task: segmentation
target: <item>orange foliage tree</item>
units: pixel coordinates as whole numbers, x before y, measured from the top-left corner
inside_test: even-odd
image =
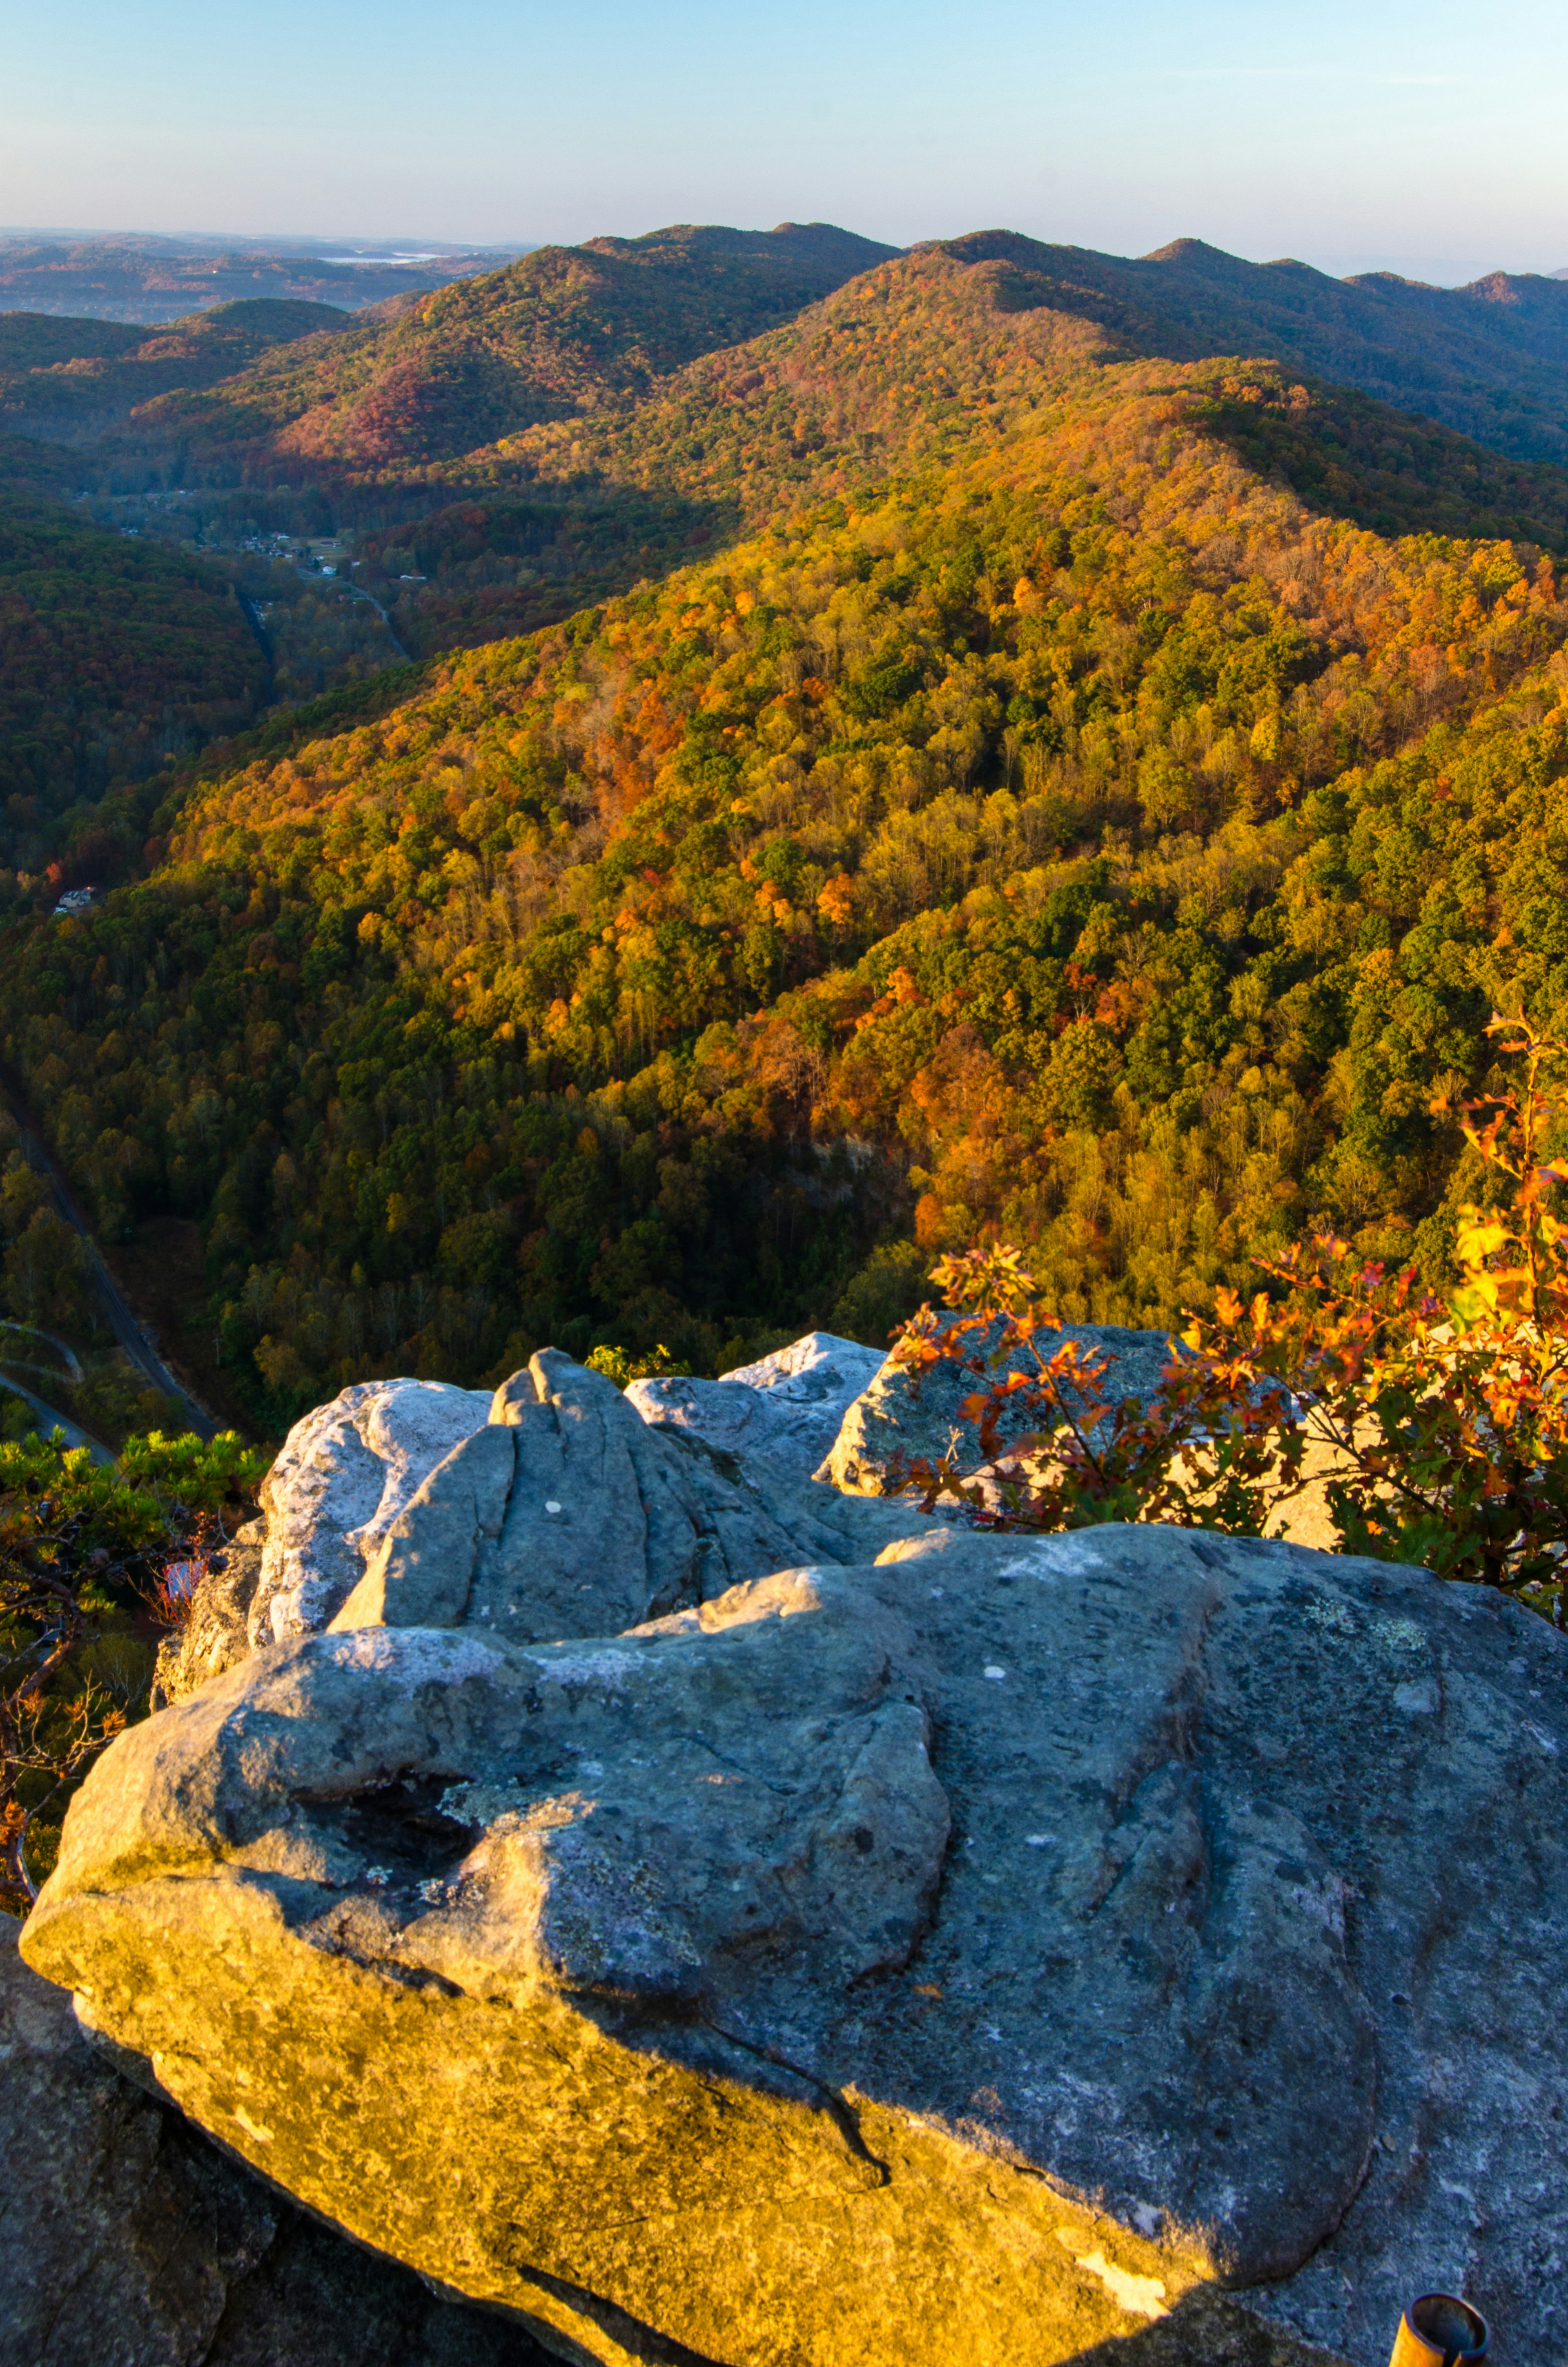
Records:
[[[1061,1324],[1042,1308],[1019,1251],[1001,1244],[944,1258],[931,1276],[958,1312],[945,1321],[926,1313],[904,1330],[900,1353],[916,1375],[957,1359],[978,1382],[960,1410],[979,1426],[982,1469],[965,1475],[953,1458],[907,1464],[894,1480],[964,1504],[980,1526],[1057,1530],[1131,1518],[1262,1535],[1316,1478],[1341,1548],[1494,1586],[1568,1627],[1568,1229],[1550,1205],[1568,1169],[1546,1154],[1565,1113],[1558,1084],[1568,1047],[1521,1018],[1494,1018],[1489,1032],[1523,1068],[1518,1081],[1457,1109],[1463,1134],[1495,1194],[1494,1205],[1464,1204],[1455,1233],[1458,1285],[1433,1292],[1410,1264],[1392,1274],[1328,1233],[1261,1267],[1269,1282],[1248,1303],[1222,1287],[1212,1320],[1194,1317],[1150,1402],[1109,1400],[1106,1358],[1079,1340],[1049,1345]]]

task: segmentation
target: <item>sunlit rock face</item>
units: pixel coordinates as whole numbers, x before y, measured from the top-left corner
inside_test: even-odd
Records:
[[[1568,1942],[1568,1649],[1540,1623],[1478,1590],[1289,1547],[1140,1527],[1021,1543],[928,1525],[848,1566],[818,1559],[660,1608],[679,1496],[650,1499],[635,1438],[566,1363],[541,1358],[407,1497],[325,1627],[266,1646],[116,1742],[71,1808],[59,1866],[25,1934],[26,1954],[201,2124],[314,2211],[445,2285],[517,2313],[566,2357],[788,2362],[1076,2359],[1101,2338],[1136,2336],[1152,2360],[1296,2358],[1301,2339],[1374,2367],[1410,2291],[1447,2283],[1486,2309],[1510,2355],[1553,2357],[1568,2179],[1560,1982]],[[571,1472],[606,1493],[603,1564],[551,1547]],[[535,1547],[502,1553],[519,1484]]]
[[[115,2064],[77,2023],[68,1994],[40,1979],[17,1958],[14,1923],[0,1919],[0,2351],[10,2367],[545,2367],[548,2359],[517,2319],[454,2305],[402,2265],[353,2243],[257,2180]]]
[[[305,1417],[291,1430],[260,1491],[266,1527],[261,1567],[249,1614],[249,1641],[253,1647],[324,1625],[362,1572],[364,1555],[431,1470],[466,1435],[488,1418],[489,1395],[438,1384],[403,1379],[356,1385]]]

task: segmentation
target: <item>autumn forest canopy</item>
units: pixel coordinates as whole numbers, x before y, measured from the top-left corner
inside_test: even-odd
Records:
[[[1568,285],[1530,279],[1441,291],[1240,264],[1188,243],[1132,265],[994,233],[892,254],[818,224],[763,234],[682,230],[554,251],[325,326],[269,300],[62,350],[59,323],[0,317],[0,772],[11,846],[0,1052],[109,1243],[176,1218],[197,1229],[226,1387],[262,1434],[350,1380],[403,1370],[479,1384],[540,1346],[654,1348],[710,1372],[819,1323],[876,1342],[919,1300],[936,1256],[991,1238],[1023,1242],[1062,1315],[1153,1325],[1207,1308],[1320,1219],[1376,1255],[1446,1274],[1474,1158],[1437,1103],[1485,1082],[1494,1009],[1562,1029],[1567,998]],[[394,632],[415,663],[394,669],[322,598],[212,555],[254,530],[354,535],[365,630]],[[113,502],[177,497],[208,542],[117,531]],[[55,920],[43,861],[110,889],[90,913]]]

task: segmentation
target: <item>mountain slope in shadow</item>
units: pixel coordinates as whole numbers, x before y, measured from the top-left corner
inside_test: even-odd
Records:
[[[1440,289],[1380,273],[1340,281],[1291,258],[1255,266],[1195,239],[1179,239],[1142,258],[1128,259],[994,230],[940,243],[958,260],[1003,262],[1011,267],[1014,300],[1091,318],[1140,350],[1187,360],[1229,353],[1262,354],[1428,416],[1514,457],[1568,462],[1568,284],[1545,276],[1494,273],[1461,289]]]
[[[93,320],[75,321],[26,313],[0,314],[0,432],[74,444],[101,436],[146,402],[170,390],[210,387],[243,371],[271,348],[341,331],[349,316],[329,306],[290,299],[258,298],[223,303],[153,330]]]

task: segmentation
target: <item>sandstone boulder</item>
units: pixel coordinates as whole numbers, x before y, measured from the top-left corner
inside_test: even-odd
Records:
[[[883,1494],[894,1456],[937,1462],[951,1451],[965,1473],[982,1462],[978,1428],[960,1415],[960,1403],[986,1382],[956,1361],[946,1360],[921,1373],[913,1372],[896,1353],[886,1358],[859,1396],[847,1406],[835,1437],[815,1476],[840,1489],[872,1496]],[[1133,1397],[1147,1405],[1156,1390],[1162,1371],[1177,1350],[1166,1333],[1109,1326],[1064,1325],[1058,1332],[1041,1335],[1040,1353],[1048,1357],[1056,1346],[1071,1341],[1097,1351],[1108,1367],[1101,1389],[1109,1403]],[[988,1330],[972,1334],[971,1356],[983,1360],[1000,1338],[1005,1326],[999,1318]],[[1015,1358],[1009,1369],[1036,1370],[1027,1359]],[[1020,1417],[1014,1436],[1028,1427]]]
[[[884,1361],[879,1351],[818,1331],[772,1354],[711,1381],[687,1376],[653,1378],[631,1383],[625,1395],[647,1424],[682,1430],[708,1445],[740,1458],[755,1475],[765,1467],[784,1471],[798,1484],[810,1480],[833,1446],[847,1408],[869,1385]]]
[[[616,1630],[789,1562],[801,1547],[756,1492],[683,1438],[651,1431],[611,1382],[549,1349],[493,1395],[407,1380],[356,1385],[296,1424],[261,1489],[266,1534],[245,1616],[250,1648],[334,1625],[455,1625],[468,1619],[508,1622],[521,1639]],[[238,1576],[201,1590],[200,1625],[227,1635]]]
[[[939,1529],[892,1545],[876,1567],[796,1569],[601,1637],[523,1645],[500,1623],[311,1633],[264,1650],[115,1743],[80,1793],[23,1949],[109,2043],[133,2051],[193,2118],[312,2209],[444,2284],[517,2314],[566,2358],[891,2367],[898,2361],[1084,2359],[1099,2341],[1208,2327],[1187,2358],[1244,2357],[1239,2306],[1271,2359],[1314,2341],[1359,2367],[1382,2367],[1402,2301],[1424,2285],[1465,2290],[1494,2320],[1498,2357],[1562,2357],[1568,2188],[1561,1981],[1568,1943],[1568,1645],[1493,1595],[1379,1565],[1187,1533],[1131,1528],[1022,1542]]]
[[[367,1556],[437,1463],[488,1417],[488,1397],[440,1384],[403,1379],[353,1386],[296,1423],[263,1485],[260,1497],[267,1525],[259,1580],[247,1615],[251,1647],[324,1626],[360,1577]]]

